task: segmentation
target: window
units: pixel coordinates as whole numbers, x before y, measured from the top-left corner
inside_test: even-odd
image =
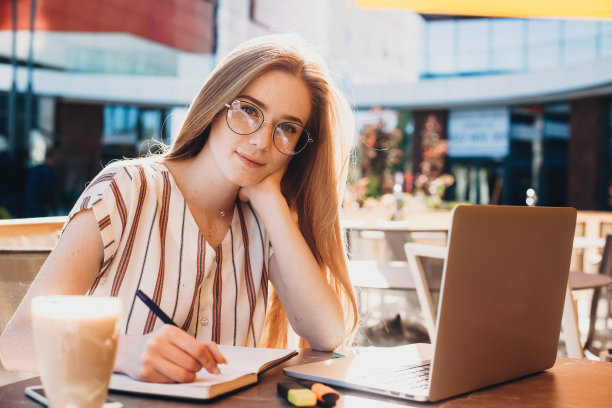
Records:
[[[138,108],[134,106],[116,105],[106,105],[104,108],[104,117],[102,145],[123,144],[135,144],[138,139]]]
[[[157,110],[145,110],[141,111],[140,117],[141,127],[141,140],[154,140],[161,141],[162,139],[161,129],[162,113],[160,110],[156,109]]]

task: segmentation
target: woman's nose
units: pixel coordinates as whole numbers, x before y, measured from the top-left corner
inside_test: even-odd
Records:
[[[255,132],[250,135],[249,139],[250,143],[257,146],[261,150],[267,151],[271,146],[273,142],[273,134],[275,129],[275,125],[268,121],[264,121],[260,128]]]

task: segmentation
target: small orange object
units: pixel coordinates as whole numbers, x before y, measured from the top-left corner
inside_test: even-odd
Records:
[[[328,386],[320,383],[314,383],[311,387],[312,392],[316,395],[318,401],[322,402],[327,406],[334,406],[340,397],[340,394],[335,390]]]

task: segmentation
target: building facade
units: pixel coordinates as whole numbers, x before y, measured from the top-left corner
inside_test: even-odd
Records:
[[[173,127],[180,126],[184,109],[213,67],[216,42],[216,1],[195,0],[120,2],[85,2],[58,0],[37,0],[33,16],[30,0],[18,0],[14,10],[10,1],[0,2],[0,141],[7,151],[3,157],[13,156],[12,166],[22,166],[42,161],[47,148],[54,145],[57,149],[56,166],[60,204],[59,213],[65,213],[88,181],[110,160],[140,154],[148,148],[146,140],[169,141]],[[18,205],[12,212],[20,216]]]
[[[412,137],[412,164],[405,170],[419,173],[422,156],[420,141],[427,118],[435,119],[441,126],[441,136],[448,141],[447,171],[455,176],[455,183],[446,193],[446,199],[479,203],[525,205],[528,190],[535,194],[537,205],[572,206],[584,210],[612,210],[610,145],[612,138],[612,22],[590,21],[464,18],[424,16],[422,70],[418,81],[411,83],[396,83],[373,87],[358,86],[353,103],[364,108],[375,105],[410,113],[413,118]]]
[[[448,140],[446,171],[455,175],[455,184],[447,190],[447,199],[477,203],[525,204],[527,189],[534,189],[538,205],[572,205],[579,209],[612,210],[612,150],[612,23],[599,21],[498,19],[421,16],[408,10],[364,10],[351,0],[276,1],[272,0],[191,0],[120,2],[36,1],[33,31],[30,26],[31,0],[0,1],[0,154],[11,154],[18,164],[41,162],[46,148],[55,144],[59,148],[58,177],[63,199],[59,214],[66,211],[87,182],[111,159],[137,155],[149,149],[151,140],[170,142],[182,124],[187,107],[218,60],[247,38],[271,32],[297,32],[317,47],[327,59],[333,74],[357,111],[358,127],[368,118],[361,114],[376,106],[397,112],[406,138],[403,146],[408,156],[404,170],[413,176],[421,171],[423,126],[433,121],[439,125],[441,138]],[[17,4],[15,25],[12,18],[13,3]],[[415,177],[406,177],[408,185]]]

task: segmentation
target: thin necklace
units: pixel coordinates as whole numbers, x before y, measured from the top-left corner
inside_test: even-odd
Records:
[[[221,217],[224,217],[226,215],[226,211],[224,210],[220,210],[219,213]]]
[[[219,214],[222,218],[223,217],[227,214],[227,211],[222,209],[223,210],[219,210]],[[230,208],[233,208],[234,204],[235,203],[232,203],[232,207]]]

